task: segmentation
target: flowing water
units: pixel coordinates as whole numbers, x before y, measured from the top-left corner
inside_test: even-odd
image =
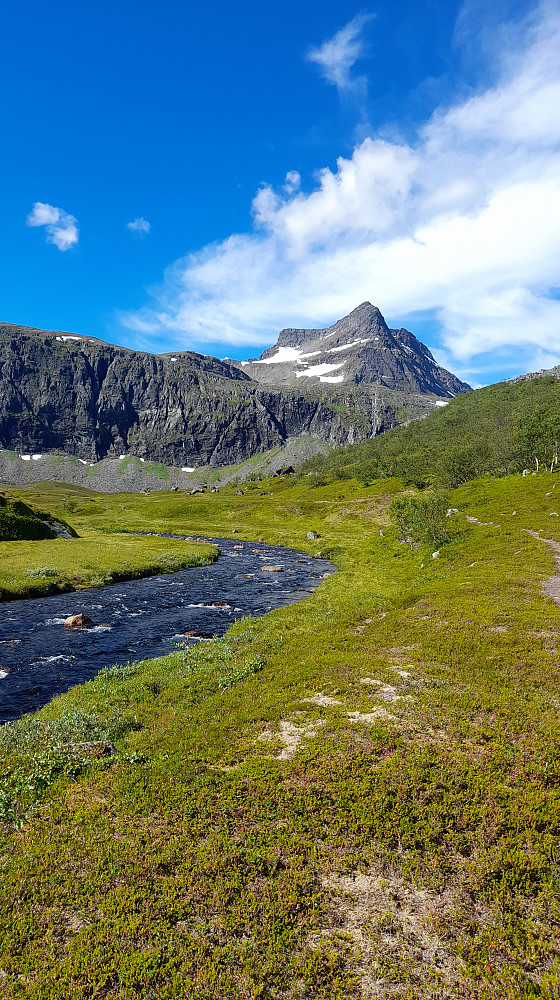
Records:
[[[283,547],[221,539],[203,539],[218,544],[222,554],[215,564],[104,587],[0,604],[0,723],[5,723],[50,701],[52,697],[92,678],[104,667],[169,654],[181,643],[203,641],[200,637],[185,637],[185,632],[198,632],[204,637],[224,634],[233,620],[249,615],[259,615],[302,599],[317,588],[323,575],[336,571],[330,563]],[[63,626],[67,616],[85,613],[94,622],[90,628],[77,630]],[[265,565],[284,567],[281,573],[262,571]]]

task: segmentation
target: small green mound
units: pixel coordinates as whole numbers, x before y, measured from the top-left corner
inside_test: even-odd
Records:
[[[53,532],[38,514],[21,501],[15,501],[0,497],[0,540],[5,541],[29,539],[40,539],[52,537]]]
[[[63,522],[49,514],[29,506],[21,501],[0,496],[0,541],[33,540],[52,538],[56,535],[48,522],[59,524],[66,528],[71,535],[76,536],[76,532]]]

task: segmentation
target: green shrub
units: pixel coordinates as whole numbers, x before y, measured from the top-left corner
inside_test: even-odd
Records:
[[[398,530],[403,541],[409,538],[421,543],[438,546],[448,540],[447,521],[447,514],[449,507],[449,495],[438,491],[426,491],[418,495],[399,494],[392,499],[389,508],[389,515],[393,524]]]
[[[36,579],[43,579],[56,577],[60,575],[60,570],[55,568],[42,567],[40,568],[24,570],[26,576]]]

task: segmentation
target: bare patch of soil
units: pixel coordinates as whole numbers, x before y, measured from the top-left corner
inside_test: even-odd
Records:
[[[318,720],[312,724],[304,725],[299,726],[288,720],[284,720],[279,723],[278,732],[274,732],[270,730],[263,731],[258,738],[261,741],[267,741],[278,740],[282,741],[285,745],[283,749],[275,755],[279,760],[289,760],[294,754],[303,740],[312,738],[317,735],[317,729],[324,724],[324,720]]]
[[[459,961],[438,934],[436,928],[444,925],[446,918],[453,910],[454,902],[450,891],[439,895],[432,891],[417,888],[396,875],[371,872],[347,874],[334,873],[323,877],[322,884],[331,894],[332,933],[350,937],[355,947],[355,967],[361,983],[364,997],[368,1000],[390,996],[404,986],[414,989],[416,998],[427,997],[443,1000],[456,996],[456,987],[460,980]]]

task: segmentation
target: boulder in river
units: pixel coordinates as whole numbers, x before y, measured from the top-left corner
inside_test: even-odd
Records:
[[[261,567],[261,571],[265,572],[278,573],[284,571],[284,567],[275,565],[264,565]]]
[[[75,628],[85,628],[90,625],[93,624],[91,619],[85,614],[82,613],[80,614],[70,616],[65,620],[64,625],[68,627]]]

